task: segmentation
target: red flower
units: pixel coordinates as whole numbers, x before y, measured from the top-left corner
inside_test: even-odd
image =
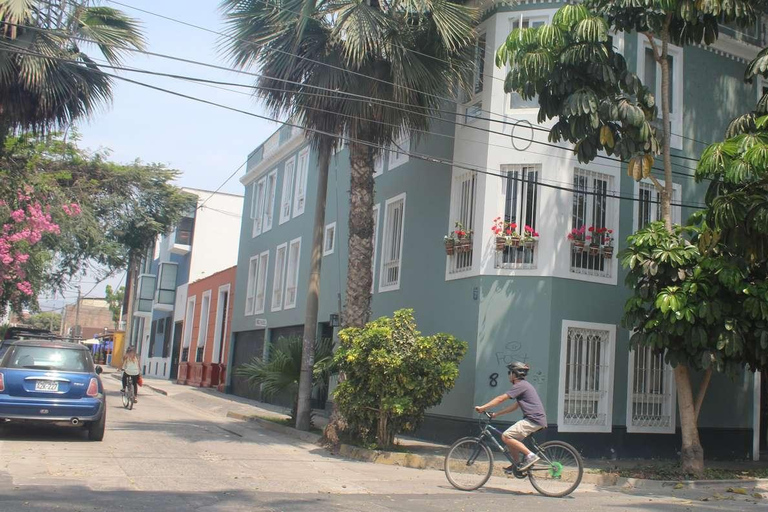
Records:
[[[588,229],[589,232],[594,232],[594,228],[595,230],[594,226],[590,226]]]

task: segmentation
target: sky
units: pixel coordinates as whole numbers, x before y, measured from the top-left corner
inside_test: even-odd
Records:
[[[81,146],[92,150],[109,149],[113,160],[121,162],[141,161],[161,163],[183,172],[177,183],[181,186],[215,190],[244,162],[248,154],[260,144],[279,126],[275,123],[120,81],[115,81],[113,103],[91,119],[78,125]],[[142,23],[149,51],[229,67],[229,63],[219,50],[220,36],[104,0],[103,4],[122,10]],[[218,10],[219,0],[117,0],[124,4],[220,32],[224,29],[222,17]],[[184,81],[125,72],[116,72],[121,76],[262,115],[268,115],[247,89],[236,89],[238,93]],[[138,54],[129,54],[123,62],[124,66],[230,82],[252,84],[256,77]],[[124,271],[99,284],[91,274],[71,283],[70,291],[55,301],[41,297],[41,307],[45,310],[60,307],[75,300],[78,285],[92,297],[103,297],[106,284],[119,285],[124,279]],[[238,179],[243,174],[242,170],[221,189],[225,192],[243,194],[243,188]],[[93,48],[85,48],[88,55],[101,57]]]

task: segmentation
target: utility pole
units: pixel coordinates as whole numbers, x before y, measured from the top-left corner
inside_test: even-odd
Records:
[[[81,292],[81,288],[82,287],[78,286],[78,292],[76,308],[75,320],[74,331],[75,337],[80,337],[79,318],[80,314]]]

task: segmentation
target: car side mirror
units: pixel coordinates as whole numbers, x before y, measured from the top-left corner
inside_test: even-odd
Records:
[[[103,370],[101,366],[96,366],[95,369],[95,373],[98,375],[102,374]]]

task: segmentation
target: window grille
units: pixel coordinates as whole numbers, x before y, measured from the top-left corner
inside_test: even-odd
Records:
[[[675,412],[676,402],[674,376],[672,368],[664,360],[664,353],[647,346],[640,346],[629,352],[628,397],[628,409],[627,428],[628,432],[665,433],[675,433]]]
[[[459,176],[454,179],[451,223],[460,222],[468,232],[474,231],[475,211],[477,187],[477,173],[473,171],[469,171]],[[449,274],[453,274],[465,272],[472,269],[474,252],[471,246],[468,251],[460,252],[455,252],[449,259]]]

